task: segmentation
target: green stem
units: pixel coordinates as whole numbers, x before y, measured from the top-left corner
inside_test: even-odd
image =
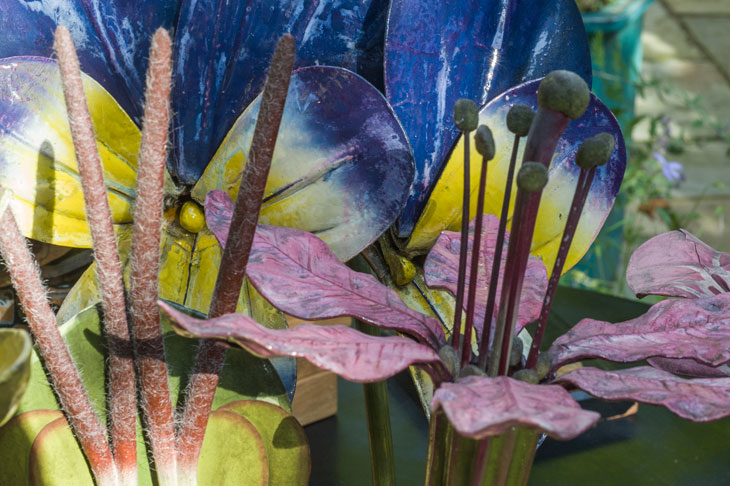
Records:
[[[450,427],[447,419],[442,412],[438,411],[432,414],[429,429],[427,460],[426,462],[427,466],[426,475],[424,484],[428,486],[440,486],[443,482],[445,478],[447,441]]]
[[[380,486],[395,485],[395,475],[394,452],[392,437],[387,389],[387,384],[384,380],[379,382],[363,384],[368,430],[373,485]],[[380,329],[354,319],[354,324],[356,329],[367,334],[375,336],[380,336]]]

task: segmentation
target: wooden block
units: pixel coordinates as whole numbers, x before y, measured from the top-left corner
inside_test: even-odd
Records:
[[[302,425],[307,425],[332,416],[337,413],[337,377],[333,373],[321,370],[311,364],[307,360],[300,358],[297,362],[297,383],[294,398],[292,404],[292,413]],[[337,324],[350,325],[350,318],[335,318],[316,322],[317,325],[333,325]],[[289,326],[294,327],[305,321],[287,315]]]

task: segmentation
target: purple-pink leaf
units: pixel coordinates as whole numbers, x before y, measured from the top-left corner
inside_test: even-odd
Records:
[[[595,424],[601,418],[599,413],[583,410],[562,386],[530,384],[502,376],[493,378],[474,376],[470,376],[455,383],[445,383],[435,392],[431,407],[434,412],[440,407],[444,410],[451,424],[462,435],[477,439],[502,434],[514,426],[521,426],[538,429],[554,437],[565,440],[574,438]]]
[[[558,379],[562,382],[568,382],[599,398],[610,400],[634,400],[644,403],[663,406],[681,417],[697,422],[702,422],[716,420],[730,415],[730,378],[711,378],[686,379],[675,376],[668,372],[645,366],[615,371],[607,371],[594,368],[583,368],[568,372]]]
[[[627,268],[627,282],[637,296],[654,295],[694,298],[707,297],[721,293],[730,292],[730,254],[716,251],[683,229],[659,235],[642,244],[632,255]]]
[[[293,328],[276,330],[264,327],[245,315],[231,314],[208,320],[197,319],[180,312],[160,300],[159,306],[170,318],[177,332],[183,335],[224,340],[235,344],[258,356],[266,358],[281,357],[302,357],[319,368],[330,371],[348,380],[356,382],[371,382],[380,381],[392,376],[411,365],[431,363],[442,365],[437,353],[427,346],[417,343],[410,339],[396,336],[386,337],[371,336],[342,325],[322,326],[304,323]]]
[[[569,331],[554,342],[550,349],[554,367],[588,357],[598,357],[617,362],[632,362],[655,356],[673,358],[691,358],[706,364],[717,366],[730,360],[730,293],[699,299],[668,299],[652,306],[647,313],[637,318],[617,324],[585,318]]]
[[[445,289],[456,295],[461,235],[456,232],[443,231],[440,235],[424,263],[424,273],[427,284],[431,287]],[[476,296],[475,317],[474,323],[479,338],[481,335],[489,290],[489,285],[495,251],[499,219],[491,214],[485,214],[482,233]],[[516,333],[539,316],[547,285],[547,272],[540,258],[529,256],[516,324]],[[501,289],[507,251],[502,252],[496,303],[500,301]],[[471,221],[470,228],[468,259],[466,268],[470,268],[474,227],[476,221]],[[509,241],[509,232],[505,232],[505,248]],[[469,281],[467,281],[464,295],[468,295]],[[495,306],[493,321],[497,318],[498,310]]]
[[[727,363],[717,366],[712,366],[700,363],[690,358],[674,358],[654,357],[646,360],[652,367],[678,375],[682,375],[701,378],[730,377],[730,365]]]
[[[204,207],[206,223],[208,227],[215,236],[221,246],[225,249],[225,244],[227,240],[234,207],[234,203],[230,196],[225,192],[220,190],[214,190],[207,193]]]

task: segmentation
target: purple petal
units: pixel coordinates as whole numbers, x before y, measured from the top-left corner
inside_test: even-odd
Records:
[[[593,368],[583,368],[568,372],[560,377],[558,381],[571,383],[596,397],[611,400],[634,400],[644,403],[663,406],[681,417],[697,422],[705,422],[719,419],[730,415],[730,378],[698,379],[686,379],[675,376],[670,373],[649,367],[639,367],[617,371],[606,371]]]
[[[373,276],[353,271],[341,263],[324,242],[312,234],[298,230],[271,226],[259,225],[254,241],[246,272],[250,281],[265,298],[281,311],[302,319],[318,320],[342,316],[352,316],[376,326],[403,332],[437,349],[446,342],[443,331],[439,321],[411,309],[403,303],[394,291],[382,285]],[[209,193],[206,209],[206,217],[209,226],[224,247],[231,219],[226,219],[227,203],[219,203],[226,198],[217,193]]]
[[[627,269],[627,283],[640,298],[646,295],[659,295],[690,298],[707,297],[730,291],[730,254],[716,251],[685,230],[678,230],[665,233],[652,238],[643,244],[632,254]]]
[[[730,377],[730,365],[727,363],[716,366],[705,365],[689,358],[678,359],[659,357],[648,358],[647,361],[652,367],[669,372],[676,375],[682,375],[701,378]]]
[[[454,428],[462,435],[477,439],[502,434],[514,426],[524,426],[540,430],[554,437],[565,440],[575,438],[600,420],[600,414],[582,409],[562,386],[548,385],[533,385],[505,377],[494,378],[471,376],[454,383],[444,383],[435,393],[431,407],[434,412],[441,406]]]
[[[443,288],[456,295],[460,246],[460,233],[443,231],[424,263],[424,273],[428,287]],[[499,219],[491,214],[485,214],[481,240],[481,248],[477,284],[475,314],[475,327],[477,331],[477,338],[481,335],[489,290],[489,285],[494,258]],[[529,256],[521,297],[516,326],[516,333],[539,316],[547,284],[547,272],[540,258]],[[499,302],[507,252],[503,251],[501,258],[500,274],[496,302]],[[475,221],[471,221],[470,228],[469,250],[466,268],[470,268],[471,254]],[[505,235],[505,250],[509,242],[509,231]],[[497,319],[498,309],[496,307],[492,319]],[[469,283],[467,282],[464,295],[468,294]]]
[[[180,329],[175,329],[179,334],[212,339],[221,339],[235,344],[258,356],[266,358],[283,357],[297,357],[305,359],[317,367],[334,373],[348,380],[356,382],[368,382],[381,381],[394,375],[411,365],[419,363],[441,363],[437,353],[427,346],[402,337],[379,337],[371,336],[341,325],[321,326],[305,323],[289,329],[273,330],[260,325],[247,316],[239,314],[230,314],[209,320],[202,320],[190,317],[159,300],[160,307]]]
[[[566,334],[557,339],[550,348],[554,366],[589,357],[597,357],[620,362],[630,362],[656,356],[675,358],[691,358],[703,363],[717,366],[730,360],[730,293],[700,299],[676,299],[666,300],[652,306],[647,313],[637,318],[617,324],[589,319],[582,320]]]

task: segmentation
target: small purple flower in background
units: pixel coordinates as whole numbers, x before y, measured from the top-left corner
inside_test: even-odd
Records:
[[[679,182],[686,180],[683,171],[683,166],[680,162],[674,161],[668,161],[663,155],[658,152],[653,152],[653,157],[659,164],[661,166],[662,172],[666,179],[671,183],[676,183],[678,186]]]

